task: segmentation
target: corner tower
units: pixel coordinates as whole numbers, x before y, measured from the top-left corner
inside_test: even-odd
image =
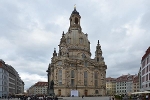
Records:
[[[50,81],[53,80],[55,84],[54,87],[55,94],[59,96],[71,96],[73,95],[71,91],[77,91],[79,95],[77,96],[82,96],[82,95],[86,96],[95,95],[95,96],[100,95],[105,95],[106,89],[105,90],[106,85],[105,82],[107,65],[105,65],[104,59],[102,56],[102,52],[101,47],[99,43],[99,40],[98,42],[95,53],[95,57],[93,60],[91,57],[90,47],[90,43],[88,39],[88,34],[83,33],[80,25],[81,17],[79,13],[74,6],[74,10],[73,10],[69,19],[70,21],[70,25],[67,33],[63,32],[60,40],[58,53],[57,55],[56,50],[55,50],[47,71],[48,73],[48,82],[50,85]]]

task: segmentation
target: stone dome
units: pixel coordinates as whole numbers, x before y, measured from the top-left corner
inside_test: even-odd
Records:
[[[90,57],[91,56],[90,49],[90,42],[89,42],[87,34],[82,33],[84,32],[80,32],[77,30],[71,30],[71,31],[66,33],[65,35],[66,41],[68,48],[68,50],[74,50],[74,52],[77,48],[79,52],[80,50],[80,53],[84,54],[83,53],[86,55]]]

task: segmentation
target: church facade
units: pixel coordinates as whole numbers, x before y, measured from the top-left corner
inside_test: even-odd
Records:
[[[84,34],[80,25],[80,21],[81,17],[78,11],[74,7],[73,13],[72,11],[69,21],[70,19],[70,25],[68,31],[69,32],[64,33],[63,31],[60,41],[58,54],[55,48],[53,55],[51,59],[51,63],[49,64],[47,72],[48,72],[48,90],[50,87],[50,83],[53,79],[54,83],[54,89],[55,95],[60,96],[71,96],[71,91],[76,90],[74,91],[78,91],[78,95],[80,96],[84,95],[85,96],[96,96],[105,95],[106,91],[106,72],[107,66],[104,61],[104,57],[102,56],[102,52],[99,40],[98,41],[95,52],[95,56],[92,60],[91,57],[90,46],[90,42],[88,39],[88,34]]]

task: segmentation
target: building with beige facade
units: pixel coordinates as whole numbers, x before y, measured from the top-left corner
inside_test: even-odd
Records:
[[[133,81],[132,92],[139,92],[139,77],[140,76],[136,75],[135,76],[133,79]]]
[[[78,96],[82,96],[82,95],[86,96],[90,96],[105,95],[106,91],[106,71],[107,67],[104,61],[104,57],[102,55],[101,45],[100,44],[98,39],[98,41],[95,52],[95,56],[92,60],[91,56],[90,47],[90,42],[88,39],[88,34],[83,33],[80,24],[81,17],[78,11],[77,11],[75,7],[69,19],[70,20],[70,24],[69,28],[67,32],[63,32],[60,41],[58,53],[57,53],[55,48],[53,55],[53,56],[47,70],[48,74],[48,90],[50,87],[50,83],[53,79],[54,83],[54,89],[55,95],[62,96],[71,96],[71,91],[75,90],[78,91]]]
[[[109,77],[107,78],[106,79],[106,95],[115,95],[116,93],[116,78],[113,78]]]
[[[47,95],[48,82],[38,82],[36,83],[30,87],[27,91],[28,95],[33,95],[42,96]]]

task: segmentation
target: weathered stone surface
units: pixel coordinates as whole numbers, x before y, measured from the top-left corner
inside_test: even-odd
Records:
[[[96,96],[105,95],[106,90],[105,88],[105,84],[103,84],[107,81],[105,80],[106,76],[106,71],[107,67],[104,61],[104,57],[102,56],[102,52],[99,40],[96,47],[95,55],[94,59],[91,58],[90,45],[90,43],[88,39],[88,35],[83,33],[81,28],[80,23],[81,16],[77,13],[72,13],[70,17],[70,25],[68,31],[68,32],[62,34],[62,38],[60,40],[59,49],[57,54],[56,49],[54,51],[53,56],[51,60],[51,65],[50,63],[47,73],[48,71],[48,82],[50,83],[51,80],[54,80],[54,89],[55,95],[62,96],[70,96],[71,94],[71,90],[78,90],[79,92],[79,96]]]

